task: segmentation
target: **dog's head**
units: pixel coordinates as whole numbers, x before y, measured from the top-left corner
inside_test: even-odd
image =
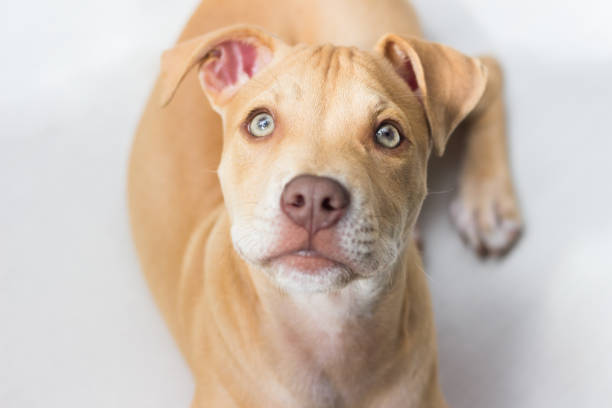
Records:
[[[347,47],[288,45],[254,27],[234,26],[179,44],[163,57],[164,103],[168,102],[186,72],[198,64],[201,85],[212,106],[223,117],[224,143],[219,175],[227,209],[232,223],[231,234],[236,251],[252,266],[269,274],[278,285],[288,290],[303,291],[322,291],[340,288],[356,278],[387,278],[410,239],[410,234],[426,193],[426,173],[428,157],[433,148],[441,155],[450,133],[473,108],[481,97],[486,81],[486,73],[479,62],[447,47],[413,38],[403,38],[390,34],[381,38],[372,53]]]

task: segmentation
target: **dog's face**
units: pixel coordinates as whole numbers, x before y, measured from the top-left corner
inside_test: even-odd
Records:
[[[253,80],[245,84],[224,111],[224,149],[219,172],[226,204],[232,220],[232,238],[236,249],[248,262],[270,273],[279,284],[297,290],[325,290],[342,286],[352,279],[383,274],[393,265],[404,245],[426,192],[425,177],[429,142],[427,124],[422,107],[417,99],[403,90],[406,86],[390,67],[367,53],[351,49],[324,46],[293,48],[282,60]]]
[[[441,150],[451,129],[476,103],[482,92],[484,75],[475,61],[461,56],[472,80],[460,103],[449,101],[453,112],[428,98],[424,71],[414,49],[406,41],[394,36],[384,37],[373,53],[350,48],[327,46],[288,46],[256,30],[240,26],[200,40],[199,52],[189,51],[190,57],[202,62],[200,73],[201,83],[212,105],[223,116],[224,144],[219,173],[226,206],[232,223],[231,234],[236,251],[251,265],[269,274],[281,288],[292,291],[326,291],[340,288],[353,280],[366,278],[387,279],[406,244],[426,193],[426,167],[432,145]]]

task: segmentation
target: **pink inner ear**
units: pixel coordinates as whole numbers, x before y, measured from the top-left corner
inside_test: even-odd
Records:
[[[412,63],[408,58],[404,63],[404,69],[402,73],[402,76],[409,86],[413,92],[417,92],[419,88],[415,73],[413,68]]]
[[[396,43],[392,43],[387,46],[385,53],[386,57],[390,59],[396,71],[414,93],[421,101],[422,94],[413,65],[412,61],[405,51],[400,48]]]
[[[226,88],[240,84],[251,78],[256,72],[258,68],[257,63],[258,51],[255,45],[245,42],[234,40],[228,40],[217,45],[211,54],[213,57],[210,61],[206,62],[202,68],[202,72],[205,83],[208,87],[217,92],[220,92]]]

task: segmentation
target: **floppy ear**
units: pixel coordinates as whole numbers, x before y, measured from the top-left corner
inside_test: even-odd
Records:
[[[243,25],[238,25],[217,30],[178,44],[173,48],[163,53],[161,68],[162,94],[161,100],[162,106],[167,105],[171,100],[179,85],[188,72],[195,66],[199,64],[199,77],[201,85],[213,108],[218,109],[232,98],[239,88],[271,62],[276,52],[287,45],[257,28]]]
[[[411,37],[403,38],[393,34],[387,34],[378,41],[375,50],[388,60],[424,106],[433,143],[438,155],[443,154],[449,136],[461,121],[469,114],[479,101],[485,89],[487,78],[486,67],[477,59],[469,57],[449,47]]]

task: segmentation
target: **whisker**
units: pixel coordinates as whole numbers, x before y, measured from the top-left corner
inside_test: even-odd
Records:
[[[455,188],[450,188],[452,189],[437,191],[429,191],[427,195],[445,194],[450,193],[455,191]]]

